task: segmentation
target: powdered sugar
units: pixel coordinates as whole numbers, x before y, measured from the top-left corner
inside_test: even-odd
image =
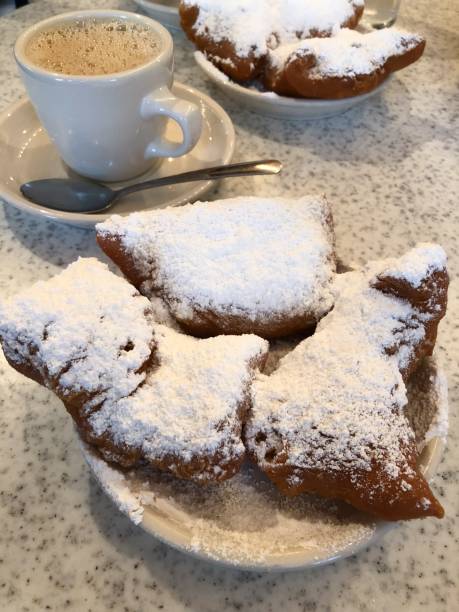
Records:
[[[103,460],[98,457],[88,446],[81,442],[80,446],[84,456],[91,470],[105,492],[116,504],[120,511],[128,516],[135,525],[140,524],[142,521],[144,510],[140,496],[132,491],[129,486],[129,482],[121,472],[110,466]]]
[[[280,439],[288,449],[288,463],[303,468],[330,471],[349,469],[370,470],[374,460],[382,460],[389,479],[398,479],[404,468],[405,460],[401,449],[413,443],[414,437],[403,410],[407,402],[406,391],[400,372],[413,347],[423,340],[425,314],[418,312],[406,301],[385,294],[369,286],[376,272],[387,269],[387,261],[371,263],[365,270],[338,275],[334,284],[336,295],[334,309],[320,322],[314,335],[301,343],[281,361],[277,370],[269,377],[260,374],[253,386],[253,415],[247,428],[250,446],[256,453],[260,464],[264,465],[266,452],[273,448],[279,450]],[[408,256],[398,261],[398,269],[403,276],[403,261],[410,261],[418,256],[418,249],[414,249]],[[403,346],[404,350],[391,355],[385,353],[395,344]],[[256,438],[258,432],[265,432],[266,440]],[[424,257],[425,251],[421,245],[418,257]]]
[[[265,55],[270,47],[285,43],[308,36],[312,32],[330,32],[334,26],[343,24],[354,15],[356,8],[363,6],[363,0],[181,0],[185,6],[196,6],[200,11],[194,28],[199,36],[209,36],[216,42],[229,40],[233,43],[238,56],[247,57],[252,53],[257,57]]]
[[[157,351],[155,356],[159,363],[158,367],[148,372],[145,382],[135,393],[114,403],[107,403],[88,420],[92,430],[99,436],[107,434],[118,445],[142,449],[142,455],[148,460],[160,460],[171,454],[184,462],[189,462],[198,457],[212,455],[219,451],[226,461],[244,455],[244,449],[240,436],[241,424],[238,412],[239,405],[246,399],[252,373],[249,364],[268,350],[268,343],[254,335],[224,336],[202,340],[186,336],[161,325],[155,325],[155,336]]]
[[[440,439],[445,445],[448,431],[448,385],[445,373],[441,366],[441,361],[438,357],[434,360],[426,359],[411,377],[407,384],[408,398],[407,416],[416,434],[416,440],[419,452],[433,439]]]
[[[243,197],[212,202],[201,202],[183,207],[133,214],[126,217],[115,216],[97,227],[98,234],[120,237],[123,248],[133,257],[136,267],[145,279],[141,289],[146,296],[163,295],[173,315],[182,318],[191,318],[195,307],[220,313],[244,316],[254,319],[264,319],[268,317],[309,313],[317,319],[331,308],[332,300],[329,285],[334,273],[333,238],[328,224],[329,208],[324,198],[308,196],[299,199]]]
[[[213,58],[210,54],[205,54],[199,51],[195,51],[194,55],[196,63],[215,81],[219,81],[222,83],[234,88],[262,96],[265,98],[279,99],[280,96],[274,92],[265,90],[261,83],[255,80],[242,86],[236,82],[231,80],[230,77],[223,72],[207,58]],[[220,57],[219,59],[219,64],[223,63]]]
[[[428,429],[425,435],[424,441],[426,445],[432,440],[436,438],[440,439],[446,445],[449,424],[448,409],[448,384],[446,375],[444,371],[441,370],[436,372],[436,376],[432,376],[431,381],[434,385],[437,410],[433,410],[433,416]]]
[[[91,460],[92,451],[85,445],[82,452],[103,487],[119,507],[137,524],[141,516],[145,529],[195,553],[239,565],[275,566],[281,563],[304,563],[336,554],[363,541],[368,542],[375,532],[375,524],[344,504],[304,494],[294,498],[284,497],[254,466],[245,465],[235,477],[218,486],[203,487],[156,472],[137,470],[122,474],[107,466],[105,470],[99,469],[100,460]],[[408,382],[410,422],[414,425],[417,440],[424,446],[426,432],[432,429],[429,424],[442,418],[438,415],[447,411],[443,372],[431,357],[423,361],[415,376]],[[438,447],[433,445],[420,468],[423,473],[438,461]],[[296,345],[283,339],[274,350],[284,352]],[[411,491],[411,484],[403,479],[400,484],[402,491]],[[160,530],[165,520],[168,528],[167,535]],[[126,485],[129,489],[130,497],[126,497]]]
[[[289,499],[279,493],[274,486],[265,480],[253,466],[246,465],[234,478],[218,487],[202,489],[190,483],[175,483],[163,480],[143,484],[155,491],[154,497],[147,510],[147,521],[157,509],[176,521],[185,530],[189,550],[217,560],[241,564],[258,565],[279,563],[284,555],[300,554],[309,556],[311,561],[327,554],[331,555],[351,543],[355,543],[371,534],[374,525],[355,511],[351,511],[338,502],[331,502],[311,496],[302,496],[295,499]]]
[[[148,301],[123,279],[111,273],[105,265],[95,259],[79,259],[59,275],[47,281],[38,282],[1,305],[0,318],[0,332],[5,352],[10,359],[17,362],[30,362],[53,387],[57,383],[62,394],[81,392],[95,395],[94,402],[98,403],[105,400],[114,401],[133,392],[145,378],[145,374],[138,372],[150,356],[153,344],[153,332],[148,313],[150,306]]]
[[[195,51],[194,55],[197,63],[200,64],[204,64],[206,68],[206,71],[210,73],[213,78],[218,80],[224,83],[228,83],[232,82],[229,77],[220,70],[210,61],[206,57],[206,55],[199,51]]]
[[[82,401],[91,435],[107,437],[122,455],[125,449],[141,449],[142,457],[156,461],[171,455],[184,462],[218,453],[223,462],[242,457],[245,451],[241,439],[241,409],[247,400],[253,371],[258,361],[268,351],[268,343],[255,335],[225,336],[202,340],[186,336],[153,321],[148,300],[140,295],[127,281],[111,273],[105,265],[94,259],[80,259],[50,281],[38,283],[15,297],[3,306],[0,328],[4,350],[13,361],[29,363],[41,373],[45,382],[65,398],[83,391]],[[87,410],[97,405],[97,411]],[[106,456],[114,453],[109,448]]]
[[[429,276],[432,272],[441,270],[445,268],[447,263],[447,259],[445,251],[438,245],[427,243],[418,244],[415,252],[410,251],[399,259],[392,258],[387,260],[385,269],[381,271],[382,275],[386,275],[406,281],[413,287],[418,288],[424,279]]]
[[[269,56],[271,64],[280,69],[296,58],[312,55],[315,59],[315,65],[308,69],[308,78],[339,77],[352,77],[369,74],[384,65],[388,58],[405,53],[407,49],[414,47],[423,39],[419,36],[391,28],[365,33],[361,33],[350,29],[334,29],[333,35],[328,38],[313,38],[280,46],[270,52]]]
[[[99,469],[100,460],[91,460],[92,452],[87,446],[83,446],[84,455],[102,486],[119,507],[137,524],[141,516],[145,529],[195,553],[203,554],[210,558],[244,566],[275,566],[281,563],[299,563],[326,558],[364,541],[368,542],[375,532],[375,524],[359,513],[338,502],[322,499],[306,494],[293,498],[286,498],[251,465],[245,465],[235,477],[218,486],[200,486],[162,474],[137,470],[122,474],[107,466],[105,471]],[[409,405],[417,438],[422,444],[430,422],[438,420],[437,412],[445,412],[444,373],[438,368],[434,359],[429,358],[423,361],[416,375],[409,384]],[[421,471],[438,463],[431,453],[439,450],[433,446]],[[289,342],[283,340],[274,350],[287,351]],[[411,485],[404,479],[401,483],[401,489],[409,492]],[[165,520],[167,525],[167,534],[160,530]],[[438,391],[439,386],[443,391],[441,400]],[[130,497],[126,497],[126,485],[129,489]],[[432,477],[431,471],[425,478]],[[290,342],[290,349],[296,344]]]

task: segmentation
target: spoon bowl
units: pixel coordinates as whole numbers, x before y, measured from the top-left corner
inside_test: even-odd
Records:
[[[57,210],[63,210],[76,213],[85,213],[98,212],[104,210],[110,206],[115,192],[107,186],[88,180],[82,179],[72,179],[57,178],[51,179],[36,180],[22,184],[20,188],[21,193],[28,199],[33,202],[40,205]]]

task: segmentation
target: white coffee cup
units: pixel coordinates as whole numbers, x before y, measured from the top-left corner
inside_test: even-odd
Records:
[[[171,92],[173,81],[173,43],[171,35],[163,26],[147,17],[129,12],[113,10],[86,10],[66,13],[42,21],[25,30],[16,41],[14,52],[25,87],[40,120],[68,166],[81,175],[102,181],[121,181],[140,175],[151,167],[155,158],[182,156],[194,147],[201,133],[202,119],[199,106],[177,97]],[[84,19],[109,19],[136,22],[152,28],[159,41],[159,53],[148,62],[130,70],[106,75],[78,76],[50,72],[32,63],[25,52],[28,43],[37,33]],[[184,138],[179,144],[166,141],[164,134],[168,117],[179,123]]]

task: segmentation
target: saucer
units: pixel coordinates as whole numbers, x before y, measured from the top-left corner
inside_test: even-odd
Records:
[[[44,178],[57,178],[70,176],[72,172],[59,157],[58,153],[38,119],[29,100],[23,99],[9,107],[0,116],[0,197],[7,203],[35,215],[82,227],[91,227],[114,214],[125,215],[135,211],[179,205],[198,199],[215,186],[215,182],[209,181],[193,182],[158,188],[132,194],[124,198],[106,213],[92,215],[51,210],[31,202],[22,196],[19,188],[23,182]],[[203,118],[203,131],[195,148],[187,154],[178,158],[167,158],[143,175],[127,182],[109,184],[114,188],[122,187],[130,183],[139,182],[201,168],[230,163],[234,151],[235,133],[231,120],[223,109],[208,96],[189,86],[176,82],[172,88],[175,94],[200,106]],[[174,121],[168,121],[166,135],[171,140],[179,141],[181,137],[180,129]]]
[[[150,0],[134,0],[137,5],[148,15],[159,22],[168,27],[176,29],[180,29],[180,20],[178,12],[178,8],[179,0],[158,0],[154,1]]]
[[[333,116],[343,113],[351,108],[360,104],[379,94],[389,82],[391,76],[376,88],[368,93],[348,98],[327,100],[290,98],[284,96],[280,96],[273,92],[264,92],[253,87],[243,86],[234,82],[210,62],[206,58],[203,53],[196,51],[194,55],[197,64],[214,84],[230,97],[250,110],[257,113],[277,118],[301,120],[315,120]]]
[[[101,487],[121,511],[149,534],[170,546],[204,560],[249,571],[286,571],[328,564],[357,553],[378,540],[388,531],[401,523],[385,522],[360,512],[341,502],[305,494],[292,498],[284,497],[253,464],[248,463],[231,479],[217,485],[202,486],[157,472],[141,470],[121,471],[105,462],[88,446],[79,440],[83,455],[92,473]],[[407,384],[409,401],[406,411],[420,444],[419,468],[428,481],[435,475],[445,444],[448,405],[446,376],[434,358],[426,358],[412,380]]]

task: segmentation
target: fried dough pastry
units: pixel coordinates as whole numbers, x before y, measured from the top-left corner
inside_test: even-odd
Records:
[[[189,38],[217,67],[234,80],[241,81],[251,80],[262,73],[269,49],[281,44],[290,43],[310,36],[329,36],[334,28],[338,26],[351,28],[356,26],[363,12],[364,4],[363,0],[182,0],[179,9],[182,27]]]
[[[105,459],[127,468],[146,465],[170,472],[179,477],[200,482],[220,481],[230,477],[238,470],[246,454],[240,433],[250,400],[249,387],[256,367],[261,366],[268,351],[267,342],[253,335],[221,337],[203,340],[187,337],[153,321],[149,301],[123,279],[111,273],[105,265],[94,259],[80,259],[54,278],[40,282],[3,304],[0,313],[0,338],[6,358],[15,369],[54,391],[72,416],[82,438],[98,450]]]
[[[362,270],[338,275],[334,283],[335,303],[333,310],[320,322],[314,335],[306,339],[280,361],[278,368],[269,376],[259,375],[252,386],[253,406],[245,431],[246,446],[252,458],[285,495],[296,495],[305,491],[346,501],[355,507],[386,520],[399,520],[430,516],[443,517],[443,511],[417,467],[416,439],[405,414],[407,402],[405,382],[422,357],[432,352],[438,324],[446,309],[448,278],[444,251],[436,245],[421,244],[401,258],[370,263]]]
[[[281,45],[270,51],[263,79],[266,88],[281,95],[295,97],[329,99],[344,98],[368,93],[379,85],[393,72],[401,69],[418,60],[424,51],[425,40],[417,35],[390,28],[363,34],[349,29],[341,29],[329,38],[313,38],[285,45]]]
[[[184,330],[196,336],[205,337],[220,334],[254,333],[266,338],[282,336],[298,332],[314,325],[333,305],[330,286],[335,270],[334,237],[331,212],[325,198],[308,196],[299,199],[243,197],[133,214],[126,217],[115,216],[97,226],[97,239],[100,246],[142,294],[161,303]]]

